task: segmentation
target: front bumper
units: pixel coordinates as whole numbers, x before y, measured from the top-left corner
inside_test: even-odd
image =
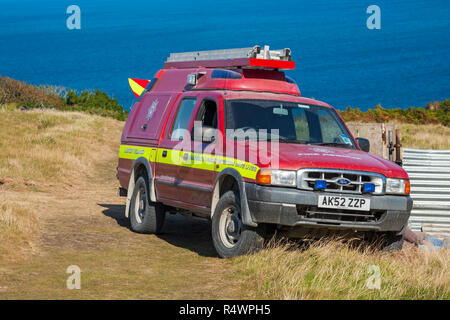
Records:
[[[409,218],[413,202],[410,196],[378,195],[357,195],[345,193],[334,193],[302,190],[291,188],[258,185],[253,183],[245,183],[246,194],[251,217],[255,223],[267,223],[293,227],[298,226],[303,226],[311,228],[321,228],[342,230],[369,231],[383,232],[388,231],[398,232],[402,231]],[[336,195],[367,198],[371,198],[371,205],[370,212],[325,209],[317,208],[319,194],[326,195]]]

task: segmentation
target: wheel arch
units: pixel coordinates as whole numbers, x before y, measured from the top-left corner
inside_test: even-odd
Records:
[[[218,202],[222,194],[230,190],[236,190],[240,197],[242,216],[243,223],[248,226],[255,227],[259,226],[252,219],[247,200],[244,181],[240,173],[236,169],[232,168],[226,168],[218,174],[215,181],[213,190],[210,217],[212,218],[213,215]]]
[[[148,189],[149,187],[149,202],[156,202],[156,194],[155,190],[154,183],[153,173],[148,159],[143,157],[138,157],[133,163],[130,173],[129,184],[128,183],[126,206],[125,215],[128,219],[129,215],[130,205],[132,195],[134,190],[136,179],[141,175],[146,175],[148,179],[149,184]]]

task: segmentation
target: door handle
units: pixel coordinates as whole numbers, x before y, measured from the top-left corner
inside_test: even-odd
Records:
[[[147,124],[143,124],[141,127],[141,130],[145,131],[147,128]]]
[[[163,150],[162,155],[162,157],[166,157],[167,155],[167,150]]]

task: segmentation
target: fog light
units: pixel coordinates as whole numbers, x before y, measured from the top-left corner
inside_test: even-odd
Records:
[[[326,189],[327,185],[327,182],[323,180],[316,180],[315,183],[315,189],[322,190]]]
[[[363,191],[366,192],[374,192],[375,190],[375,185],[372,183],[365,183],[363,186]]]

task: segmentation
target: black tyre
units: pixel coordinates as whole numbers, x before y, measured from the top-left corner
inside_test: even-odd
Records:
[[[382,250],[388,252],[400,251],[403,247],[404,238],[404,234],[399,235],[395,233],[391,232],[392,233],[385,233],[381,235],[381,239]]]
[[[153,234],[157,234],[161,232],[165,218],[165,211],[163,205],[158,203],[149,203],[149,186],[147,178],[141,175],[137,180],[133,192],[131,200],[129,216],[131,228],[134,231],[140,233]]]
[[[219,256],[223,258],[227,258],[256,252],[262,248],[264,243],[264,228],[260,227],[254,228],[246,226],[242,223],[241,214],[241,207],[238,193],[234,191],[228,191],[220,198],[214,212],[212,223],[212,237],[214,246]]]

